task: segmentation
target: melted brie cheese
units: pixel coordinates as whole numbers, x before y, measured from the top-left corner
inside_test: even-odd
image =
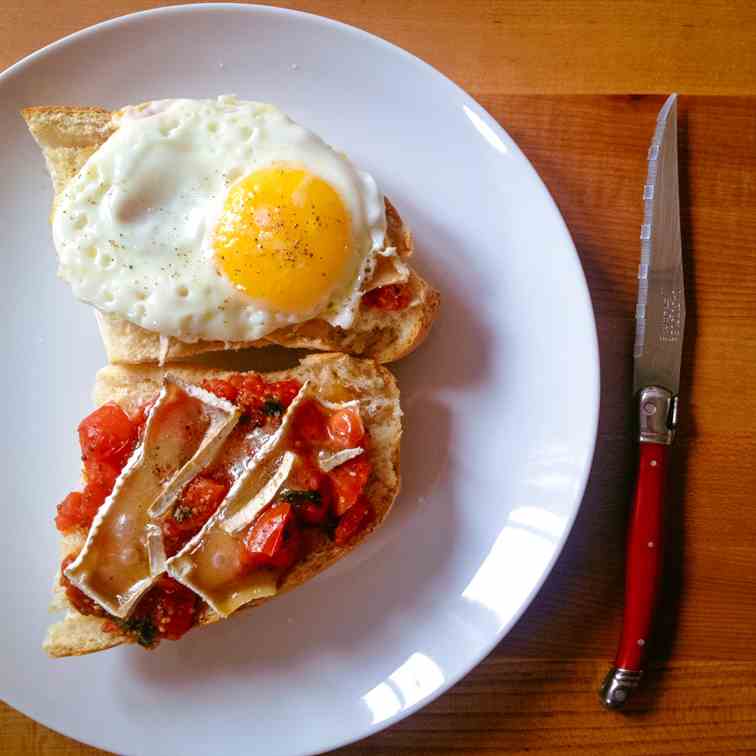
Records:
[[[309,383],[305,383],[285,413],[280,427],[248,462],[247,468],[232,487],[223,503],[198,534],[177,554],[166,562],[167,573],[200,595],[215,612],[224,617],[250,601],[276,594],[279,574],[276,570],[260,569],[246,573],[241,562],[243,530],[250,525],[262,509],[271,502],[287,480],[296,455],[285,449],[289,429],[297,408],[309,394]]]
[[[143,439],[117,480],[113,490],[98,512],[89,531],[84,547],[75,561],[64,572],[71,582],[116,617],[125,618],[140,597],[164,570],[165,564],[161,522],[188,481],[210,463],[237,422],[240,413],[233,405],[202,390],[167,376],[159,395],[147,418]]]

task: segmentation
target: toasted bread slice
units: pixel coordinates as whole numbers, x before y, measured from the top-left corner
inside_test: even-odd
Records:
[[[109,361],[115,363],[150,363],[187,358],[211,351],[277,345],[323,351],[335,351],[370,357],[382,363],[394,361],[413,351],[426,337],[439,307],[439,293],[412,270],[408,283],[412,291],[412,304],[401,311],[387,311],[362,306],[350,330],[345,330],[318,319],[280,329],[259,340],[248,342],[200,341],[189,343],[170,337],[161,340],[159,333],[146,330],[118,316],[98,313],[98,321]],[[30,131],[42,149],[53,184],[56,198],[89,157],[114,131],[110,111],[100,108],[50,107],[30,107],[21,111]],[[386,200],[388,246],[394,246],[404,260],[413,253],[412,235],[391,203]]]
[[[332,401],[359,400],[361,416],[370,435],[373,471],[365,492],[376,513],[375,521],[346,547],[338,547],[323,533],[318,530],[315,548],[286,575],[277,595],[301,585],[348,553],[385,520],[399,491],[400,481],[399,447],[402,430],[398,387],[391,373],[371,360],[357,359],[338,353],[306,356],[296,368],[265,375],[272,380],[291,378],[310,380],[318,397]],[[50,656],[57,657],[87,654],[134,641],[129,635],[103,630],[107,619],[79,614],[70,604],[59,582],[60,572],[56,575],[51,611],[66,611],[66,617],[49,628],[42,647]],[[115,401],[129,413],[157,393],[166,370],[155,366],[108,366],[98,372],[94,390],[95,405]],[[191,383],[198,383],[207,378],[222,378],[230,372],[192,366],[172,365],[168,371]],[[84,542],[84,534],[74,533],[62,537],[60,559],[81,550]],[[221,618],[207,608],[200,621],[201,625],[216,622]],[[269,598],[250,602],[244,608],[258,606]]]

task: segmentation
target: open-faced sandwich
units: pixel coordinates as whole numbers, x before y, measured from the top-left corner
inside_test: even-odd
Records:
[[[438,308],[438,293],[408,266],[413,247],[411,232],[368,174],[356,169],[345,156],[271,106],[222,96],[216,100],[162,100],[110,112],[96,107],[30,107],[22,113],[45,156],[55,191],[52,224],[60,276],[69,283],[76,297],[95,306],[109,361],[116,363],[161,362],[211,351],[272,344],[369,356],[381,362],[393,361],[413,350],[426,335]]]
[[[276,374],[234,373],[183,366],[108,366],[98,373],[94,395],[98,408],[78,425],[85,481],[82,490],[68,494],[58,506],[56,524],[62,535],[61,568],[55,583],[53,608],[67,611],[64,619],[50,627],[43,646],[51,656],[82,655],[130,642],[153,648],[162,639],[177,639],[194,626],[215,622],[247,607],[253,607],[299,585],[349,552],[385,519],[398,492],[401,419],[398,389],[392,375],[373,361],[342,355],[311,355],[291,370]]]

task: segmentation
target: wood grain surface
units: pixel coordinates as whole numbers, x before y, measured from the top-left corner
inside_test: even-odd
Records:
[[[339,752],[340,756],[507,753],[756,753],[756,516],[756,245],[756,98],[748,97],[756,86],[756,5],[745,3],[552,2],[390,3],[312,0],[294,5],[363,26],[423,56],[471,91],[519,143],[551,190],[574,236],[592,293],[599,332],[602,366],[602,401],[599,437],[591,478],[579,518],[553,574],[514,630],[478,668],[440,699],[393,728]],[[705,95],[680,97],[680,165],[688,315],[682,385],[681,431],[673,452],[668,529],[668,561],[659,627],[651,645],[652,667],[644,687],[625,714],[603,712],[595,693],[615,648],[621,619],[624,532],[634,469],[631,352],[645,154],[662,97],[621,94],[672,90]],[[128,0],[104,4],[88,0],[52,7],[38,0],[0,5],[0,67],[62,34],[110,16],[149,6]],[[0,703],[0,754],[101,754],[55,734]],[[656,23],[670,24],[667,40],[653,30]]]

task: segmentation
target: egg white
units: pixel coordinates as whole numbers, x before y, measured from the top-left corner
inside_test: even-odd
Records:
[[[105,312],[117,314],[142,327],[186,341],[207,340],[243,341],[258,339],[281,327],[318,317],[347,329],[353,321],[365,283],[371,276],[377,253],[393,254],[385,248],[386,223],[383,196],[371,176],[354,168],[349,160],[273,106],[226,96],[213,100],[165,100],[125,109],[113,117],[117,129],[64,188],[53,215],[53,236],[59,259],[59,275],[70,284],[76,297]],[[338,192],[351,218],[353,251],[348,274],[339,282],[324,309],[292,314],[249,297],[220,273],[214,261],[213,232],[230,185],[255,170],[281,162],[296,165],[328,182]]]

